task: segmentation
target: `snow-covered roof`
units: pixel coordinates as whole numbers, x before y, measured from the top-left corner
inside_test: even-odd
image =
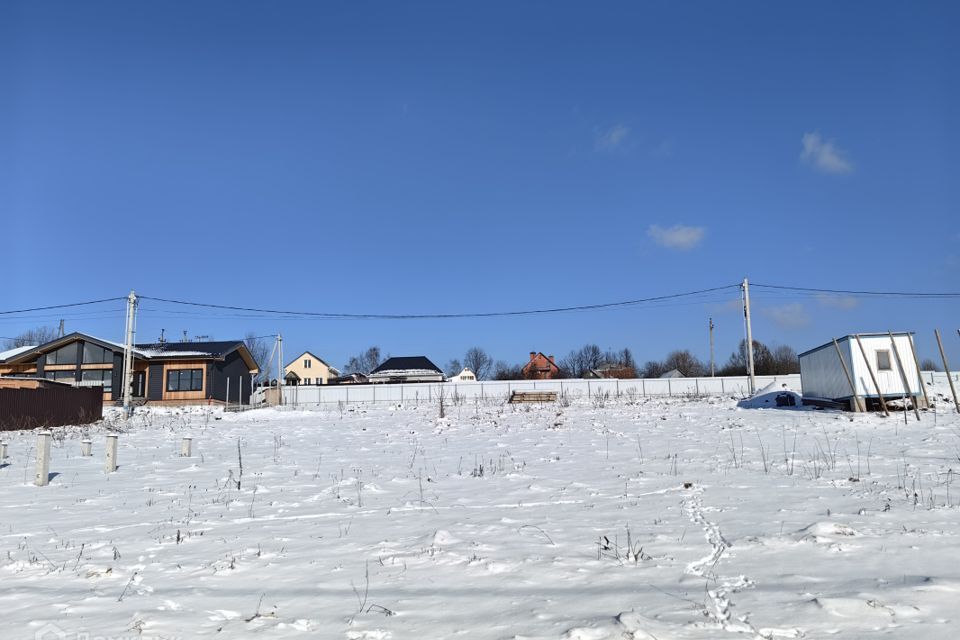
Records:
[[[0,352],[0,363],[8,359],[25,352],[35,348],[38,345],[27,345],[23,346],[17,347],[4,351]]]
[[[442,373],[431,369],[389,369],[385,370],[378,370],[368,377],[403,377],[426,376],[442,376]]]

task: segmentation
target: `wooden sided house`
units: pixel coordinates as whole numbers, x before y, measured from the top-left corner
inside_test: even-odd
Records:
[[[328,364],[323,360],[307,350],[284,367],[285,385],[323,385],[330,384],[332,380],[336,379],[341,375],[339,371]]]
[[[522,374],[525,379],[552,379],[560,377],[560,369],[556,364],[553,356],[547,356],[540,352],[529,352],[529,360],[522,369]]]
[[[133,397],[139,401],[169,404],[199,404],[211,401],[248,404],[252,383],[252,377],[260,371],[243,341],[210,341],[206,342],[171,342],[135,345],[133,353]],[[122,400],[124,345],[80,333],[73,333],[44,344],[0,353],[0,377],[38,377],[79,386],[102,386],[105,402]]]

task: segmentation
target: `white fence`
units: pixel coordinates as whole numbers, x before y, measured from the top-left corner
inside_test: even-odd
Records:
[[[745,376],[740,377],[628,379],[505,381],[493,381],[462,383],[346,385],[320,386],[289,386],[283,388],[284,405],[307,409],[341,404],[389,404],[431,402],[439,399],[441,392],[446,400],[494,400],[505,401],[513,391],[552,391],[571,400],[592,398],[604,394],[611,398],[684,396],[691,397],[726,395],[742,397],[748,395],[749,379]],[[800,374],[777,376],[757,376],[757,389],[762,388],[772,382],[778,382],[798,391],[800,387]],[[262,388],[257,390],[251,399],[253,406],[263,402],[264,392]]]

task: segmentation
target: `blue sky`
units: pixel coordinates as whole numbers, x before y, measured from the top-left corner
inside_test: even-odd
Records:
[[[0,6],[0,205],[5,266],[0,309],[15,309],[123,295],[132,288],[148,296],[264,308],[367,313],[438,313],[555,307],[647,297],[731,284],[747,276],[759,283],[857,290],[960,291],[960,151],[960,12],[955,3],[520,3],[6,2]],[[717,356],[724,361],[743,334],[736,291],[663,306],[526,318],[440,321],[282,320],[184,308],[143,301],[138,338],[182,334],[239,337],[248,331],[285,334],[286,354],[307,348],[337,365],[372,343],[395,355],[425,354],[441,365],[475,344],[497,358],[520,363],[531,349],[560,356],[588,341],[609,348],[631,347],[639,360],[663,357],[671,348],[688,348],[706,359],[708,316],[717,324]],[[755,338],[805,349],[851,331],[915,330],[922,356],[933,355],[932,328],[946,330],[954,359],[960,358],[960,300],[885,300],[802,296],[756,289]],[[65,317],[69,329],[120,339],[124,324],[119,304],[0,318],[0,336]]]

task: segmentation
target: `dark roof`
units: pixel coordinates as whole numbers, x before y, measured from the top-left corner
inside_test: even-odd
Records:
[[[181,352],[201,352],[217,358],[222,357],[244,344],[242,341],[208,341],[204,342],[172,342],[141,344],[136,344],[134,348],[141,349],[147,349],[156,351]]]
[[[382,371],[395,370],[432,370],[438,373],[443,373],[437,366],[424,356],[414,356],[410,357],[393,357],[389,358],[370,373],[377,373]]]
[[[124,346],[122,344],[98,338],[79,332],[72,332],[64,336],[34,347],[7,359],[6,362],[13,363],[29,362],[41,354],[48,352],[72,342],[83,339],[86,342],[92,343],[114,352],[123,351]],[[142,355],[135,352],[134,358],[142,359]]]

